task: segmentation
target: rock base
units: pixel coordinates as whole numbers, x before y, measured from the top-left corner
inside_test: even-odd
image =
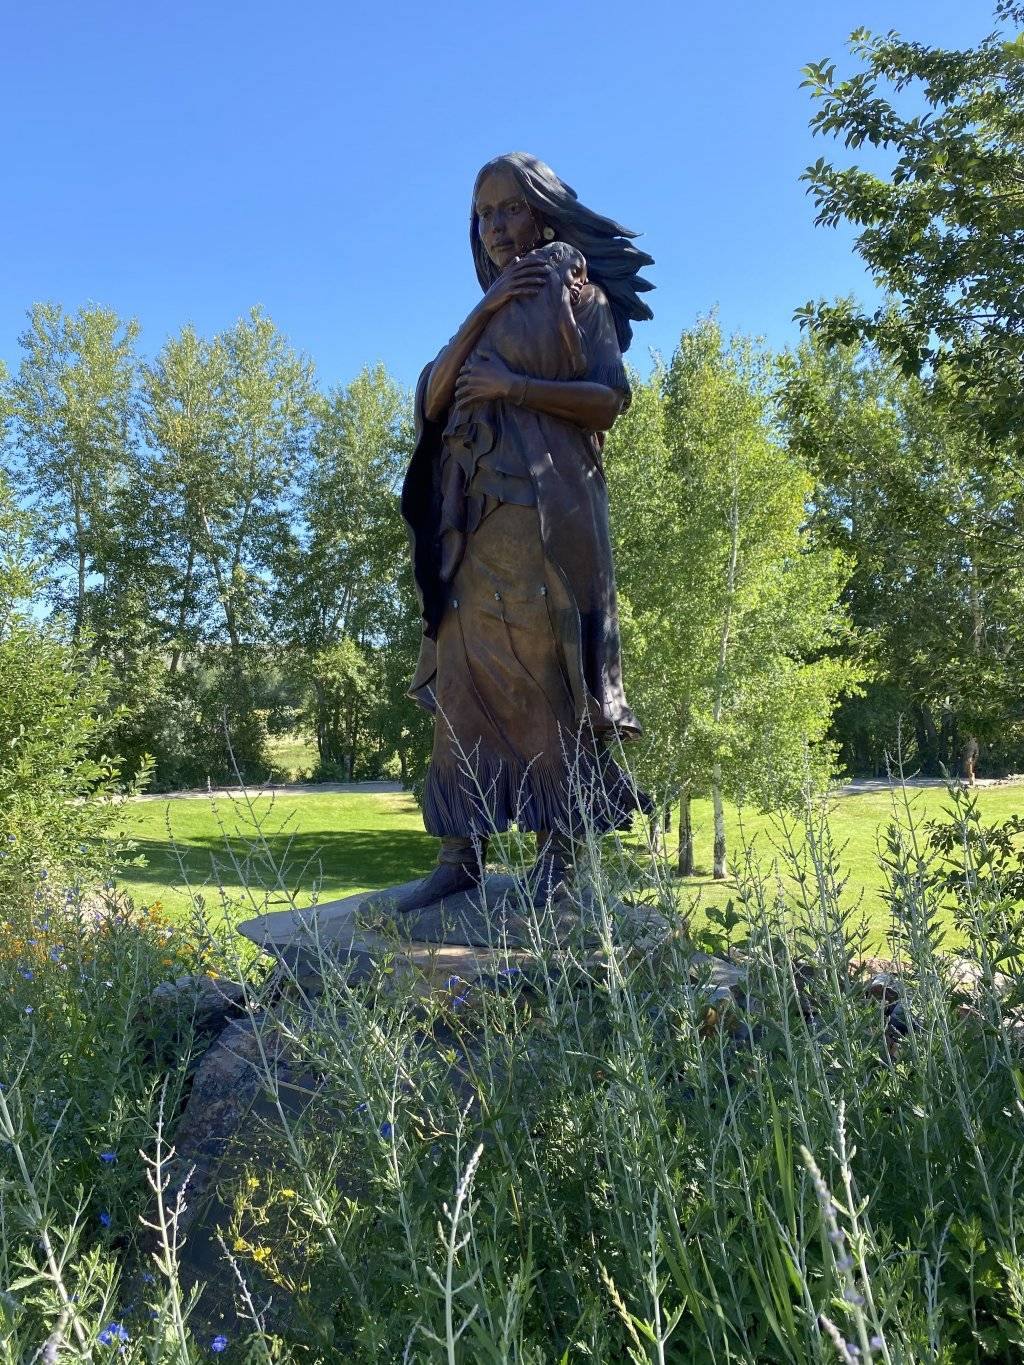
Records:
[[[616,941],[636,950],[650,950],[676,929],[653,907],[616,902],[601,907],[587,891],[552,903],[545,911],[534,911],[514,878],[493,874],[486,877],[479,891],[463,892],[403,915],[388,914],[388,891],[361,893],[301,910],[267,914],[238,924],[238,932],[279,961],[285,973],[306,990],[316,991],[324,966],[344,971],[349,980],[364,978],[382,958],[390,957],[397,971],[413,974],[418,988],[428,992],[453,975],[469,982],[515,965],[523,969],[530,961],[555,955],[595,964],[602,958],[605,921],[613,921]],[[389,889],[396,897],[417,885],[412,881]]]

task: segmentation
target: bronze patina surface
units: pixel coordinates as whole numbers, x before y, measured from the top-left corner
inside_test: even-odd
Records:
[[[476,177],[469,236],[483,297],[419,379],[416,397],[417,440],[401,496],[423,615],[423,646],[409,695],[435,715],[435,735],[424,795],[425,828],[443,841],[437,870],[399,900],[405,913],[474,884],[482,872],[487,836],[514,824],[538,834],[537,894],[542,898],[567,875],[570,843],[584,823],[600,831],[624,827],[647,801],[615,761],[607,743],[640,733],[623,691],[615,589],[602,454],[605,435],[631,398],[622,356],[632,338],[631,322],[652,316],[640,295],[652,286],[638,274],[652,259],[632,244],[633,233],[586,207],[547,165],[521,152],[490,161]]]

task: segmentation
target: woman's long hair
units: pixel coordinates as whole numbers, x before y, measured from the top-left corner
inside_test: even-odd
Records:
[[[553,229],[556,238],[577,247],[586,258],[588,278],[600,285],[608,299],[614,317],[620,350],[624,353],[632,341],[631,321],[652,319],[652,310],[638,295],[655,287],[638,273],[643,267],[653,264],[653,258],[632,245],[630,239],[639,235],[594,212],[579,201],[576,192],[561,180],[547,164],[526,153],[514,152],[493,159],[480,170],[474,185],[470,227],[471,245],[478,278],[485,292],[501,272],[488,255],[479,234],[476,198],[480,183],[488,173],[505,168],[512,173],[541,225]]]

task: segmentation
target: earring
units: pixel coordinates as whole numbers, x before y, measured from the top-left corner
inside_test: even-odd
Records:
[[[553,228],[547,225],[543,230],[542,235],[545,240],[549,242],[553,240],[555,236],[555,232]]]

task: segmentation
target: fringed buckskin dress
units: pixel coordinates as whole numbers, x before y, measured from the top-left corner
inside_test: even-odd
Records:
[[[601,832],[627,826],[636,810],[650,807],[605,747],[608,738],[634,738],[640,729],[624,695],[601,435],[551,415],[503,401],[455,408],[433,423],[424,414],[429,365],[416,388],[416,447],[402,489],[401,509],[409,527],[415,576],[423,610],[423,641],[410,696],[435,715],[434,741],[424,794],[424,827],[436,837],[486,836],[509,827],[576,834],[585,821]],[[619,391],[629,402],[629,389],[609,302],[595,282],[570,291],[553,260],[548,282],[533,299],[513,299],[490,320],[475,349],[497,353],[514,372],[534,378],[595,381]]]

